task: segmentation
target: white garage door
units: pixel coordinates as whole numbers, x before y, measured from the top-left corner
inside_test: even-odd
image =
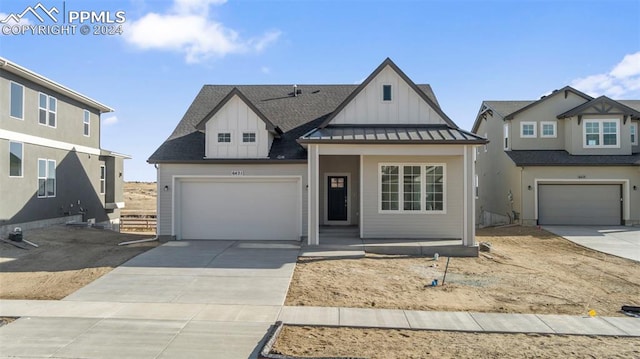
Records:
[[[183,180],[180,187],[180,227],[181,239],[285,240],[299,240],[301,215],[300,186],[298,178],[275,179],[253,178],[244,177],[227,179],[210,179],[198,181]]]
[[[539,185],[539,224],[548,225],[620,225],[622,216],[621,193],[621,185],[567,185],[549,184],[547,185]]]

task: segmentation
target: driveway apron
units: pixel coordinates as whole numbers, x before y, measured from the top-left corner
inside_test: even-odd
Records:
[[[89,308],[99,308],[94,318],[86,318],[86,314],[74,316],[74,310],[65,309],[64,316],[55,318],[34,316],[21,319],[0,329],[0,357],[111,358],[189,358],[210,357],[243,358],[254,357],[271,324],[276,320],[283,305],[299,251],[299,242],[197,241],[172,241],[140,255],[60,301],[79,309],[86,308],[88,303],[100,302],[99,306],[94,304]]]

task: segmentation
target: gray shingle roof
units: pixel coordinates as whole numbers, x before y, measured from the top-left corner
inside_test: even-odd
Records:
[[[506,117],[506,116],[523,108],[535,102],[530,100],[523,101],[484,101],[485,104],[490,107],[494,110],[498,112],[502,117]]]
[[[314,130],[300,139],[300,143],[330,143],[334,142],[345,143],[376,143],[385,142],[390,143],[424,143],[435,144],[474,143],[483,144],[487,142],[486,139],[462,130],[444,125],[425,125],[387,126],[383,125],[379,126],[338,126],[336,125]]]
[[[619,166],[640,165],[640,153],[629,155],[572,155],[563,150],[514,150],[505,152],[517,166]]]
[[[205,142],[205,135],[195,128],[235,87],[272,123],[284,132],[279,138],[274,140],[269,155],[269,159],[297,160],[306,159],[306,150],[295,141],[301,136],[320,125],[359,85],[297,85],[302,94],[293,97],[293,85],[204,85],[170,136],[148,159],[149,163],[191,161],[203,161]],[[436,105],[437,100],[429,84],[417,85]]]

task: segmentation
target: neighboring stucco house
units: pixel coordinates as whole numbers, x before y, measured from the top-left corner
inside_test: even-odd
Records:
[[[640,148],[638,144],[638,132],[640,116],[640,100],[613,100],[605,96],[594,98],[571,87],[565,87],[535,101],[484,101],[471,132],[487,137],[491,142],[483,148],[478,148],[476,185],[477,189],[476,210],[478,222],[485,225],[509,221],[526,225],[640,225]]]
[[[0,173],[0,237],[19,226],[24,230],[72,220],[94,222],[115,230],[119,229],[119,208],[124,207],[123,190],[123,161],[127,156],[100,149],[100,115],[113,109],[4,58],[0,58]]]
[[[148,160],[158,166],[158,235],[185,239],[234,239],[299,240],[305,236],[311,245],[322,243],[321,226],[332,225],[358,226],[361,238],[400,238],[459,239],[462,247],[476,248],[474,234],[473,159],[474,147],[487,143],[485,139],[462,130],[442,111],[429,85],[416,85],[390,59],[386,59],[361,85],[240,85],[236,86],[208,85],[204,86],[172,134]]]

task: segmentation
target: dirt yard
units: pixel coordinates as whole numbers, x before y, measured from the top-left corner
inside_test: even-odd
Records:
[[[492,243],[492,252],[477,258],[451,258],[445,285],[434,287],[424,286],[436,278],[442,283],[447,257],[441,257],[437,262],[430,258],[369,255],[365,258],[330,260],[318,258],[299,259],[285,305],[358,307],[427,310],[586,315],[590,309],[595,309],[599,316],[623,316],[619,311],[622,305],[640,305],[640,265],[635,262],[586,249],[540,229],[529,227],[508,227],[504,228],[478,230],[477,240]]]
[[[155,213],[156,209],[156,182],[125,182],[124,187],[125,208],[122,212],[131,213],[137,212],[148,213]]]
[[[282,331],[273,351],[275,353],[299,356],[320,357],[328,357],[341,356],[373,358],[457,358],[461,359],[490,358],[640,358],[640,341],[636,338],[595,337],[576,336],[507,334],[464,333],[424,331],[367,329],[312,327],[296,327],[288,326]]]
[[[20,249],[0,241],[0,298],[7,299],[55,300],[61,299],[105,274],[129,259],[158,245],[158,242],[152,242],[118,247],[119,242],[148,238],[148,235],[122,234],[106,230],[87,228],[73,228],[62,226],[55,226],[44,229],[25,231],[24,238],[37,244],[38,248],[27,246],[29,250]]]

